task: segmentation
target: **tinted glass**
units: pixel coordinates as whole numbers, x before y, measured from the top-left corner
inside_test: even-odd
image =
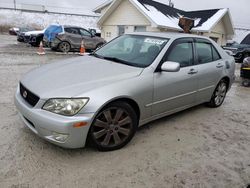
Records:
[[[87,36],[91,37],[91,33],[83,29],[80,29],[80,34],[83,36]]]
[[[75,28],[65,28],[65,30],[64,28],[65,32],[73,34],[79,34],[78,30]]]
[[[189,66],[193,64],[193,52],[192,43],[190,42],[186,42],[184,43],[180,43],[174,46],[170,52],[168,56],[166,61],[171,61],[180,63],[181,67],[184,67]]]
[[[212,62],[213,60],[211,44],[207,43],[195,43],[196,49],[197,49],[198,63],[201,64]]]
[[[218,52],[215,48],[216,47],[212,46],[213,60],[213,61],[217,61],[217,60],[221,59],[221,58]]]

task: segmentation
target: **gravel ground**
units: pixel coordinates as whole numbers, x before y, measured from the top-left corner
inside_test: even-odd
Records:
[[[63,149],[53,145],[35,136],[21,121],[13,103],[13,97],[19,78],[28,71],[43,64],[75,56],[74,54],[68,55],[50,52],[43,57],[36,54],[37,49],[16,42],[15,37],[6,35],[0,35],[0,92],[0,168],[0,187],[22,188],[63,187],[84,187],[89,188],[130,187],[143,188],[147,187],[162,188],[211,188],[246,188],[250,181],[250,88],[241,87],[238,79],[230,91],[224,103],[220,108],[212,109],[201,105],[174,115],[166,117],[148,124],[139,129],[132,142],[122,149],[114,152],[99,152],[92,148],[72,150]]]

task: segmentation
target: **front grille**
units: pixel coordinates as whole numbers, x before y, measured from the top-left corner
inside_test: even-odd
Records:
[[[30,40],[30,36],[24,36],[24,42],[29,42]]]
[[[20,93],[23,99],[32,106],[34,107],[38,102],[40,98],[34,94],[26,88],[20,83]]]

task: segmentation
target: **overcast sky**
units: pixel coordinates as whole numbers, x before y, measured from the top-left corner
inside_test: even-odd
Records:
[[[172,0],[172,2],[174,2],[176,8],[182,9],[185,10],[199,10],[204,9],[225,8],[229,8],[232,16],[233,22],[236,27],[250,28],[250,13],[249,9],[250,5],[250,1],[248,0],[192,0]],[[33,4],[40,4],[50,6],[58,6],[68,8],[75,8],[79,9],[79,8],[92,10],[93,9],[97,6],[106,1],[107,0],[50,0],[16,0],[17,5],[18,4],[24,3]],[[15,1],[13,0],[0,0],[0,4],[12,4],[10,3]],[[168,0],[156,0],[161,2],[168,3]]]

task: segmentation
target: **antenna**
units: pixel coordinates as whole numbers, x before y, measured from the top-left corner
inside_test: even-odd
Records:
[[[174,2],[173,4],[172,0],[169,0],[169,5],[170,7],[174,7]]]

